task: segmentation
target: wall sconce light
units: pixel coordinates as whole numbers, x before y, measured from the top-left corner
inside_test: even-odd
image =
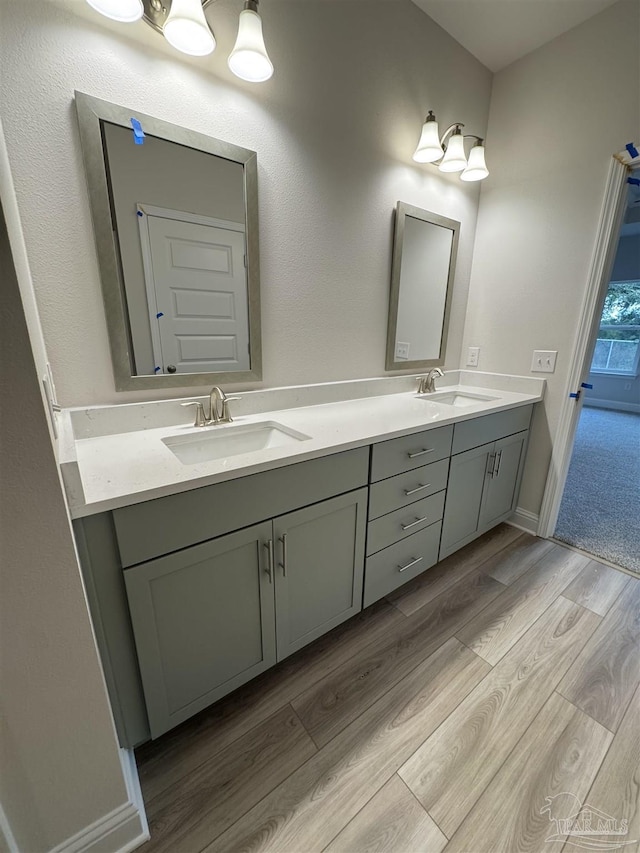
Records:
[[[210,54],[216,47],[215,37],[204,15],[204,10],[216,0],[85,0],[91,7],[101,14],[118,22],[129,23],[142,19],[165,37],[174,48],[190,55],[203,56]],[[240,14],[238,34],[234,48],[228,59],[229,68],[237,76],[250,82],[261,82],[271,78],[274,69],[266,50],[262,29],[262,21],[258,12],[258,0],[245,0],[244,7]]]
[[[415,152],[413,156],[414,161],[421,163],[435,163],[439,160],[438,167],[442,172],[461,172],[460,179],[466,181],[474,181],[481,180],[487,177],[489,173],[486,166],[483,139],[471,134],[463,135],[462,130],[464,124],[458,122],[451,125],[440,138],[435,114],[430,110],[423,125],[421,135]],[[467,160],[464,147],[464,140],[470,138],[476,140]],[[448,137],[448,143],[444,145]]]

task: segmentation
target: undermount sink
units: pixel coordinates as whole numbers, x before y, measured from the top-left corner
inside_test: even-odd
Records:
[[[306,440],[311,437],[274,422],[268,421],[251,424],[222,426],[215,426],[198,433],[164,438],[162,441],[181,463],[188,465],[217,460],[261,450],[265,450]]]
[[[493,401],[500,398],[492,396],[461,391],[442,391],[429,394],[421,395],[419,399],[455,407],[467,407],[475,405],[480,402],[486,402]]]

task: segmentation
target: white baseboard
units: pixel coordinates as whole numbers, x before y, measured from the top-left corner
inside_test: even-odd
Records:
[[[133,751],[121,749],[121,761],[129,798],[128,802],[117,808],[53,849],[50,853],[129,853],[140,846],[150,838],[135,762]]]
[[[19,848],[16,841],[1,803],[0,806],[0,839],[2,842],[8,853],[19,853]]]
[[[538,536],[539,515],[533,513],[520,507],[517,507],[514,513],[507,521],[507,523],[533,535]]]
[[[589,398],[585,400],[584,405],[589,407],[600,408],[633,413],[640,413],[640,404],[590,398]]]

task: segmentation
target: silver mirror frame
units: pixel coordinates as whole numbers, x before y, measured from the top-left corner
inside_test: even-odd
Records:
[[[460,226],[460,222],[448,218],[399,201],[396,207],[392,257],[391,280],[385,366],[386,371],[404,370],[420,370],[444,365],[451,308]],[[443,320],[439,354],[437,358],[417,360],[395,361],[395,344],[400,292],[400,280],[405,223],[407,216],[450,229],[453,233]]]
[[[116,391],[125,391],[257,381],[262,380],[262,355],[258,221],[257,156],[255,152],[108,102],[76,90],[75,98],[101,281],[104,306],[109,337]],[[107,173],[102,141],[101,122],[108,122],[131,130],[131,116],[138,118],[146,134],[243,164],[247,255],[248,312],[251,369],[247,371],[160,375],[133,375],[133,358],[126,301],[109,195]]]

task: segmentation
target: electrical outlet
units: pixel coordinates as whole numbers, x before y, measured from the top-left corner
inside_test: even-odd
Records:
[[[531,369],[532,372],[543,372],[554,373],[556,364],[557,351],[534,351],[533,354]]]
[[[467,357],[466,366],[471,367],[478,367],[479,361],[480,347],[469,347]]]
[[[406,342],[396,342],[395,357],[398,360],[408,360],[409,358],[410,343]]]

